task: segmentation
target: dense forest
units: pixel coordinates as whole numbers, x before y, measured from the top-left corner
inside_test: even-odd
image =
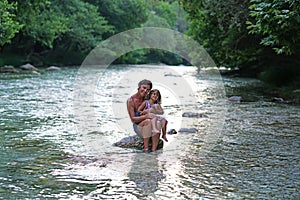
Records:
[[[56,65],[61,66],[80,65],[87,54],[102,41],[120,32],[139,27],[166,27],[187,34],[197,41],[206,49],[218,66],[233,69],[239,69],[239,75],[257,77],[276,85],[287,85],[299,89],[300,71],[299,65],[300,61],[300,0],[231,0],[225,1],[211,0],[94,0],[2,0],[0,3],[0,66],[9,65],[18,65],[26,63],[31,63],[37,66],[43,66]],[[115,63],[163,63],[172,65],[187,64],[183,59],[176,55],[158,50],[142,49],[127,54],[119,58]]]

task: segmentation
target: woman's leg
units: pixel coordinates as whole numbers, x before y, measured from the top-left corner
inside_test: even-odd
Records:
[[[149,138],[150,138],[152,134],[151,129],[151,123],[150,119],[147,119],[145,120],[140,123],[139,123],[138,127],[139,131],[141,134],[143,138],[144,144],[144,150],[149,150]]]
[[[160,136],[159,132],[158,134],[154,134],[152,137],[152,146],[151,150],[154,151],[158,150],[157,149],[158,144]]]
[[[156,134],[160,133],[159,129],[157,127],[157,117],[155,117],[151,119],[152,131],[153,134],[157,133]]]
[[[157,127],[159,131],[159,132],[152,135],[152,146],[151,150],[154,151],[158,150],[157,149],[158,144],[160,137],[160,131],[162,128],[162,124],[160,120],[157,120]]]
[[[151,138],[145,138],[143,139],[144,143],[144,147],[143,145],[144,151],[149,151],[149,139]]]

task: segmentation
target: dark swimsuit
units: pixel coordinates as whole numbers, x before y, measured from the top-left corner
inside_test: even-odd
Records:
[[[142,137],[142,136],[138,129],[138,124],[141,122],[135,123],[133,121],[133,128],[136,134],[140,137]],[[133,101],[134,107],[134,114],[136,117],[140,116],[140,115],[136,107],[133,97],[131,95],[131,100]]]
[[[131,100],[133,101],[134,107],[134,114],[136,117],[141,116],[138,111],[133,98],[131,95]],[[139,124],[140,122],[139,123],[135,123],[135,124]]]

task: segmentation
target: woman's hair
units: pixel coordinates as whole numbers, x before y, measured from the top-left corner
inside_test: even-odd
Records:
[[[156,103],[161,104],[161,95],[159,90],[158,89],[154,89],[150,91],[147,95],[145,99],[148,100],[150,99],[151,95],[155,92],[157,92],[158,96],[158,98],[156,102],[153,103]]]
[[[149,85],[151,90],[152,88],[152,82],[150,80],[144,79],[145,80],[141,80],[138,84],[138,88],[139,87],[142,85]]]

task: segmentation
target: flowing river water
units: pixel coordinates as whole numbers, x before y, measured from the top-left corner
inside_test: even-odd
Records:
[[[236,78],[221,78],[214,74],[197,72],[195,68],[181,66],[168,68],[163,66],[115,66],[98,71],[79,71],[79,67],[65,68],[59,71],[44,72],[39,75],[23,74],[0,74],[0,106],[0,145],[1,149],[0,172],[0,199],[300,199],[299,189],[300,185],[300,122],[299,118],[300,106],[291,104],[272,102],[272,97],[264,96],[264,84],[256,79]],[[151,153],[143,153],[137,149],[129,149],[112,146],[115,142],[134,134],[126,111],[126,99],[135,92],[142,75],[146,75],[162,93],[162,103],[168,123],[168,129],[197,129],[196,133],[180,132],[168,136],[169,142],[164,143],[164,149]],[[199,118],[182,118],[182,112],[194,112],[206,115]],[[228,97],[235,95],[242,96],[242,102],[228,101]]]

